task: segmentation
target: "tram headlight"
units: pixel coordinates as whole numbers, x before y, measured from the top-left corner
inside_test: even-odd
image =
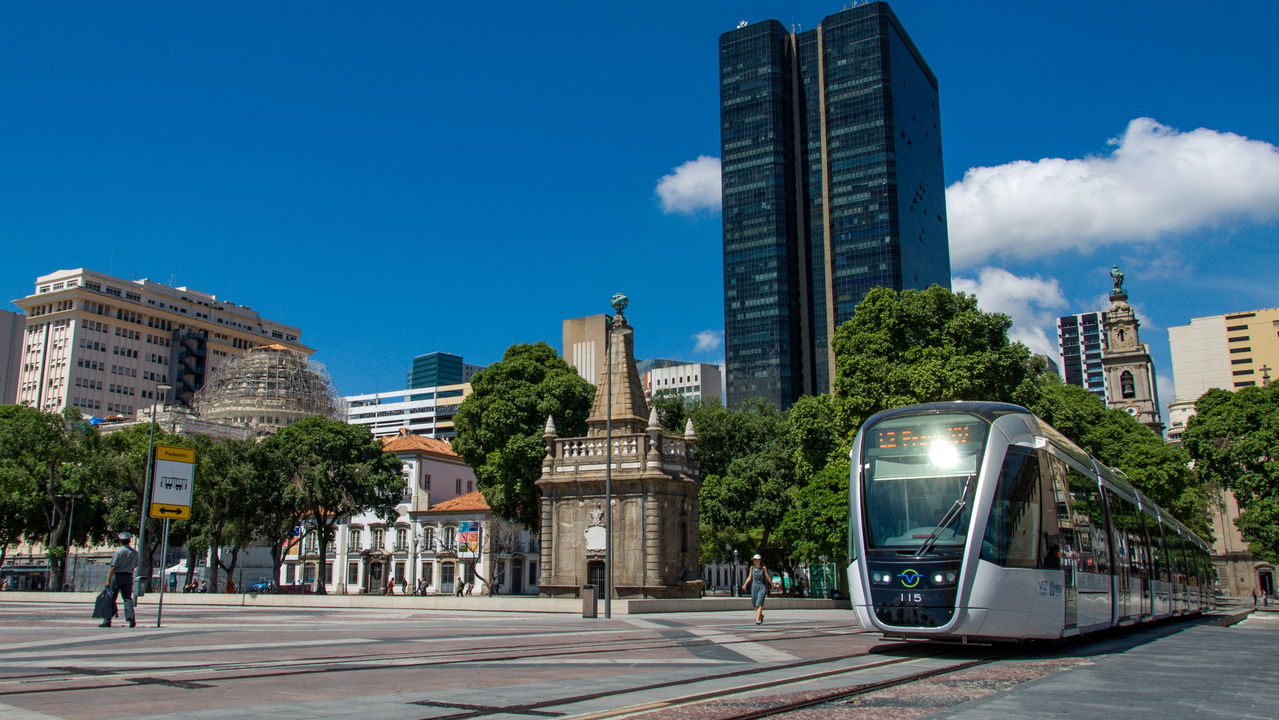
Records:
[[[932,573],[930,579],[934,585],[944,585],[955,584],[957,577],[957,573],[953,571],[939,571]]]
[[[892,580],[892,575],[886,572],[875,571],[870,573],[870,578],[873,584],[889,584]]]

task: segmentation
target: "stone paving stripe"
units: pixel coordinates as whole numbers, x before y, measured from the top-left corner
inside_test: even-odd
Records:
[[[717,644],[728,642],[734,643],[733,651],[749,659],[760,663],[787,662],[797,660],[796,656],[788,652],[755,642],[749,641],[740,636],[707,628],[689,628],[689,632],[695,635],[709,640]]]
[[[112,670],[93,668],[65,666],[53,666],[48,669],[74,674],[93,675],[111,675],[116,673]]]
[[[525,709],[455,703],[428,700],[412,701],[410,704],[431,707],[477,711],[485,714],[506,713],[544,717],[562,717],[566,713]],[[474,717],[469,714],[465,717]],[[444,716],[448,717],[460,717],[458,716]]]
[[[129,678],[128,681],[140,685],[160,685],[184,689],[202,689],[216,687],[213,685],[187,681],[177,681],[151,677],[137,677],[135,678]]]

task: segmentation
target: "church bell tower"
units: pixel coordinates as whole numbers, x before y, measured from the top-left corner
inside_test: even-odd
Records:
[[[1106,347],[1102,360],[1105,377],[1108,408],[1124,410],[1162,437],[1163,431],[1152,360],[1147,346],[1139,341],[1139,323],[1123,286],[1124,274],[1114,265],[1111,272],[1113,287],[1109,295],[1110,305],[1105,314]]]

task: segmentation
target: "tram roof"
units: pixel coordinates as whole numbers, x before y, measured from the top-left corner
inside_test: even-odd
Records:
[[[1009,403],[986,401],[961,401],[936,402],[912,405],[881,411],[867,419],[867,423],[901,415],[938,414],[960,412],[978,416],[988,421],[993,421],[999,417],[1010,414],[1032,414],[1024,407]]]

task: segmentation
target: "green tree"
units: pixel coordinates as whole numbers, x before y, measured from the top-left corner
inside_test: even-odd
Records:
[[[114,543],[114,533],[121,531],[137,532],[142,510],[152,429],[150,423],[138,423],[102,436],[97,460],[93,465],[97,484],[100,515],[105,534],[101,539]],[[138,543],[139,561],[137,571],[145,588],[149,588],[152,572],[164,538],[162,521],[147,516],[145,543]],[[154,444],[193,448],[194,440],[166,432],[157,426],[154,433]],[[179,546],[187,542],[190,521],[171,523],[170,546]],[[200,487],[200,478],[197,470],[196,489]]]
[[[1204,490],[1201,481],[1190,468],[1190,458],[1184,449],[1166,443],[1147,427],[1121,410],[1109,409],[1099,397],[1081,387],[1065,384],[1052,375],[1039,378],[1035,401],[1028,407],[1039,417],[1074,441],[1104,464],[1121,470],[1131,484],[1177,517],[1195,532],[1205,536],[1209,531]]]
[[[797,489],[779,527],[779,534],[787,538],[790,557],[799,562],[815,562],[825,557],[841,565],[847,560],[850,465],[846,457],[835,457]]]
[[[1272,562],[1279,561],[1279,384],[1266,387],[1244,387],[1234,393],[1215,388],[1201,396],[1195,406],[1196,413],[1188,422],[1181,441],[1194,461],[1196,470],[1208,483],[1233,491],[1242,511],[1236,523],[1254,556]]]
[[[45,412],[21,405],[0,405],[0,499],[14,514],[1,523],[6,536],[37,540],[45,546],[51,564],[47,587],[60,588],[65,578],[65,560],[70,552],[67,543],[71,520],[70,507],[73,495],[85,495],[97,437],[96,432],[81,421],[78,411],[69,410],[62,414]],[[87,503],[79,505],[81,516],[81,535],[93,525],[92,517],[84,514]]]
[[[232,577],[239,558],[239,550],[252,543],[259,509],[247,500],[259,469],[255,456],[258,450],[256,441],[231,439],[217,440],[202,436],[195,439],[197,463],[193,516],[194,526],[191,540],[210,551],[210,587],[217,589],[219,571],[225,571],[228,578]],[[229,550],[229,560],[222,555]]]
[[[730,410],[714,405],[696,408],[691,414],[698,438],[696,455],[703,484],[700,493],[701,543],[700,554],[705,558],[721,557],[722,543],[730,541],[744,558],[758,551],[776,566],[785,556],[785,550],[776,540],[775,531],[790,504],[790,495],[795,484],[793,453],[784,416],[774,405],[758,400],[748,400],[740,409]]]
[[[880,410],[917,403],[953,400],[979,400],[1013,402],[1025,405],[1034,400],[1035,380],[1047,370],[1044,360],[1033,357],[1026,346],[1008,341],[1007,332],[1012,322],[1005,314],[981,312],[974,296],[957,293],[935,285],[923,291],[875,288],[857,305],[852,318],[837,328],[833,344],[837,371],[833,403],[837,425],[844,438],[850,440],[865,419]]]
[[[317,534],[321,575],[326,566],[328,545],[335,540],[337,523],[340,519],[370,511],[390,523],[396,518],[396,508],[405,489],[400,460],[393,454],[384,452],[367,428],[314,415],[290,425],[264,441],[276,458],[289,492],[305,510],[310,532]],[[326,593],[325,580],[322,576],[317,583],[316,593]]]
[[[242,501],[254,510],[253,530],[255,538],[269,546],[273,569],[272,578],[280,579],[285,555],[302,540],[301,528],[307,515],[307,510],[300,495],[291,491],[289,484],[281,479],[289,476],[289,459],[284,456],[285,448],[281,445],[263,442],[257,447],[252,455],[254,470]]]
[[[535,529],[538,525],[540,494],[534,484],[541,474],[541,461],[545,454],[543,434],[547,418],[552,416],[561,437],[584,436],[595,390],[545,342],[536,344],[514,345],[507,349],[502,360],[477,373],[471,380],[473,392],[460,406],[453,420],[458,434],[452,446],[475,471],[479,488],[497,516]]]

